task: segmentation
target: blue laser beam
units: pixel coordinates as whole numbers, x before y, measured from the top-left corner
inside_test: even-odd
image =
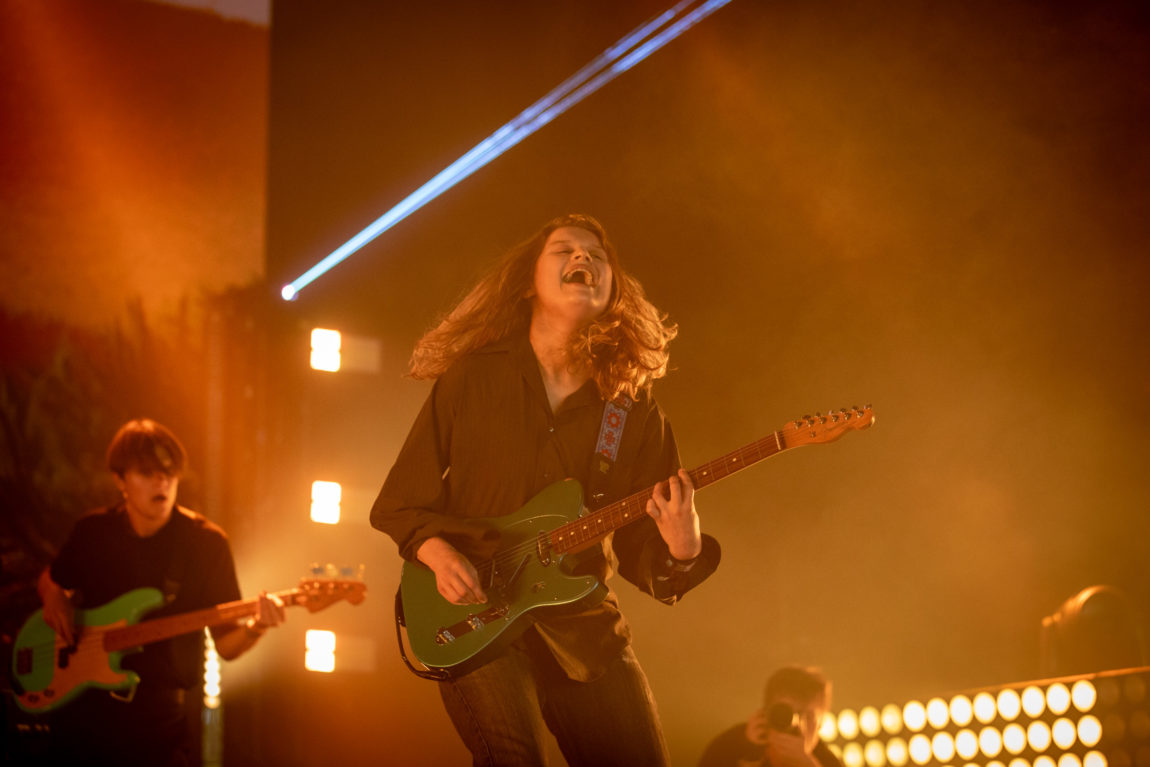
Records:
[[[575,105],[732,0],[682,0],[675,5],[645,22],[622,38],[546,95],[471,149],[339,247],[281,289],[283,300],[294,300],[301,290],[392,227]]]

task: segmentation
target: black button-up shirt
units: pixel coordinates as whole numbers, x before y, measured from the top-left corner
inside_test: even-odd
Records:
[[[614,467],[603,477],[592,468],[592,457],[602,423],[604,403],[590,380],[552,413],[536,358],[525,333],[460,359],[436,381],[371,510],[371,525],[393,537],[403,558],[413,561],[420,545],[431,536],[441,536],[474,561],[491,555],[497,543],[490,534],[491,526],[475,520],[511,514],[552,482],[571,477],[596,496],[587,504],[596,507],[638,492],[670,477],[681,465],[669,422],[651,396],[641,393],[628,412]],[[712,537],[704,536],[704,551],[688,573],[671,570],[668,551],[652,519],[644,516],[580,555],[579,571],[606,581],[613,567],[642,590],[670,605],[713,572],[719,561],[719,547]],[[601,603],[575,612],[554,606],[535,611],[535,628],[569,677],[585,680],[595,678],[630,641],[630,631],[610,591]]]

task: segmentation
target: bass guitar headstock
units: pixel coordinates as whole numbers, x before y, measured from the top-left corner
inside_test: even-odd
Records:
[[[363,566],[353,567],[339,567],[329,564],[310,566],[308,575],[302,578],[298,586],[289,592],[284,601],[294,605],[306,607],[310,612],[316,612],[344,599],[351,604],[358,604],[364,600],[366,592],[366,585],[363,580]]]
[[[868,405],[862,408],[855,407],[829,411],[827,414],[817,413],[813,416],[807,415],[788,424],[781,431],[788,448],[803,445],[828,443],[838,439],[850,431],[858,431],[868,428],[874,424],[875,418],[872,407]]]

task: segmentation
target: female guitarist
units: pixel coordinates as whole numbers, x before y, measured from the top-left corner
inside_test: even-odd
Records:
[[[677,331],[645,297],[641,285],[624,272],[601,224],[586,215],[569,215],[554,220],[506,255],[413,350],[411,375],[436,380],[371,511],[371,524],[393,538],[413,575],[426,572],[431,587],[426,599],[403,598],[410,640],[448,653],[513,618],[516,625],[482,653],[439,663],[441,696],[454,726],[478,765],[543,764],[545,727],[554,734],[569,765],[661,765],[669,762],[651,691],[630,646],[630,631],[613,594],[603,585],[612,568],[658,600],[672,604],[713,572],[719,561],[719,544],[701,533],[691,481],[681,466],[671,427],[650,393],[652,382],[667,373],[668,345]],[[514,530],[499,523],[546,488],[568,477],[579,481],[587,506],[596,507],[655,486],[633,521],[609,535],[591,536],[579,554],[565,557],[560,578],[574,577],[597,586],[577,601],[546,596],[558,568],[541,541],[506,545]],[[469,605],[457,626],[445,624],[428,636],[411,636],[414,612]]]
[[[108,464],[123,498],[118,504],[87,514],[79,520],[50,568],[39,579],[44,621],[61,639],[52,658],[28,657],[29,664],[44,662],[46,671],[53,674],[34,695],[35,704],[53,708],[46,717],[52,731],[50,764],[171,766],[198,763],[191,740],[184,692],[196,684],[203,653],[198,632],[148,644],[123,656],[122,669],[139,677],[139,683],[122,690],[124,677],[97,644],[83,641],[85,629],[81,617],[104,624],[136,618],[145,609],[149,618],[186,613],[241,599],[229,543],[223,530],[200,515],[175,504],[186,452],[174,434],[162,425],[146,419],[130,421],[120,428],[108,448]],[[231,622],[211,627],[219,655],[233,660],[251,648],[266,629],[282,622],[284,609],[279,599],[261,593],[256,614],[242,623]],[[149,604],[141,595],[151,593],[157,598]],[[134,591],[141,588],[156,588],[159,593]]]

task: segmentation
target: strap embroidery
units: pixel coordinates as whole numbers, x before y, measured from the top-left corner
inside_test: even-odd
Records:
[[[615,462],[617,456],[618,448],[628,412],[632,404],[630,398],[624,396],[619,398],[618,402],[610,401],[605,403],[602,423],[596,449],[599,471],[606,474]]]
[[[615,462],[627,415],[633,404],[632,400],[624,394],[615,401],[605,402],[601,427],[595,450],[591,457],[591,472],[589,476],[588,499],[590,508],[595,508],[605,498],[607,479]]]

